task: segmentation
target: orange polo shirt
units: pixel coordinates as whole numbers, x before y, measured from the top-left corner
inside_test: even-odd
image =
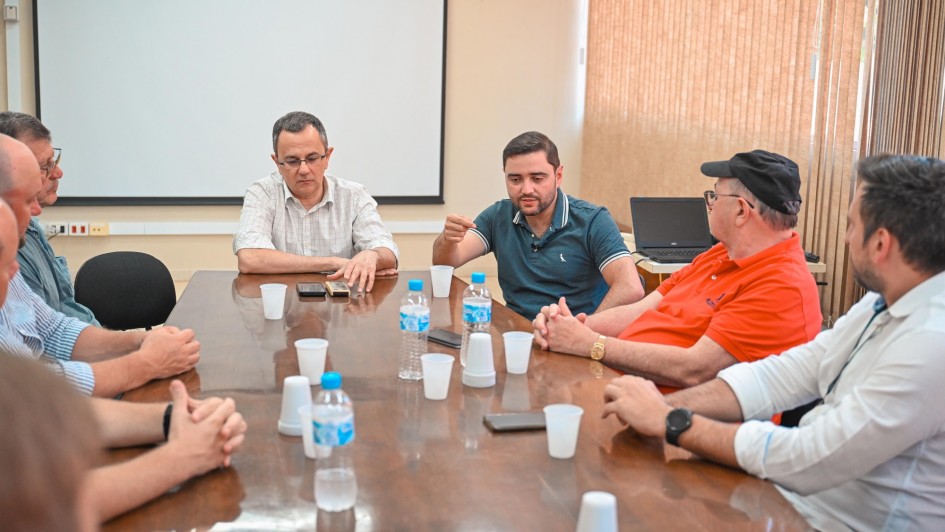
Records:
[[[816,284],[807,266],[796,231],[790,238],[752,256],[736,260],[729,259],[726,248],[718,244],[699,256],[690,264],[675,273],[656,289],[664,296],[657,308],[643,313],[619,335],[620,339],[689,348],[705,334],[719,344],[739,361],[754,361],[809,341],[821,330],[822,317]],[[666,394],[673,388],[661,387]]]

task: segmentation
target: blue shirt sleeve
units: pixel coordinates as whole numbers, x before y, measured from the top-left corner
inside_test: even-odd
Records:
[[[487,208],[480,213],[474,221],[476,228],[469,230],[474,234],[480,238],[485,246],[487,253],[494,251],[493,240],[493,228],[502,202],[500,201]]]
[[[89,363],[74,361],[51,360],[44,357],[43,360],[51,371],[62,376],[67,380],[78,390],[83,394],[91,396],[93,392],[95,383],[94,373]]]
[[[608,264],[622,257],[631,257],[629,252],[617,226],[606,207],[601,207],[588,226],[587,236],[588,240],[588,248],[599,270],[603,270]]]

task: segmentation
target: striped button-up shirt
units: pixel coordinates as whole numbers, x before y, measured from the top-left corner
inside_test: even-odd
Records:
[[[391,235],[382,222],[376,208],[377,204],[362,185],[325,174],[325,193],[321,202],[307,211],[291,193],[277,171],[269,176],[254,183],[247,189],[240,219],[240,226],[233,242],[233,253],[245,248],[273,249],[300,256],[332,257],[351,258],[360,251],[384,247],[390,249],[397,258],[399,253]]]
[[[71,360],[74,346],[79,334],[89,325],[52,309],[28,287],[19,273],[10,281],[6,300],[0,311],[0,349],[4,356],[17,356],[42,360],[53,371],[64,376],[78,389],[87,395],[91,395],[95,382],[91,366],[86,363]]]

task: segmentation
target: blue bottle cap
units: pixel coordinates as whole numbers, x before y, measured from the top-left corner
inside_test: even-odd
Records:
[[[481,284],[485,282],[485,280],[486,276],[484,272],[473,272],[471,278],[473,283],[476,284]]]
[[[339,373],[335,372],[326,372],[322,374],[321,382],[321,386],[323,390],[329,390],[340,389],[342,381],[342,377]]]
[[[408,287],[410,291],[422,291],[423,287],[423,280],[419,279],[411,279],[408,283]]]

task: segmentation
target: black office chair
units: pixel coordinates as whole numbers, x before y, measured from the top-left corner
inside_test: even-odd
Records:
[[[170,272],[160,260],[146,253],[122,251],[107,253],[94,257],[83,264],[77,273],[75,281],[75,300],[90,308],[103,327],[115,330],[149,328],[164,323],[176,304],[176,290]]]

